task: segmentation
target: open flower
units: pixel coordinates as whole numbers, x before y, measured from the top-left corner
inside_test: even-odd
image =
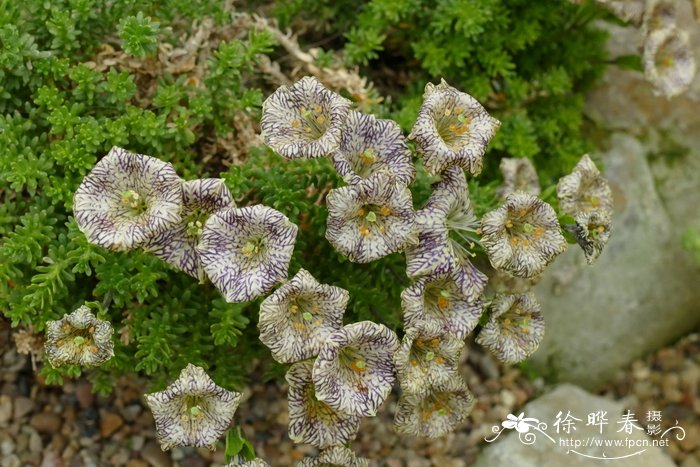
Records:
[[[466,420],[474,405],[474,397],[460,376],[454,376],[435,386],[431,387],[428,392],[413,394],[404,392],[398,402],[398,407],[394,421],[394,425],[397,432],[410,435],[434,438],[442,436],[450,432]]]
[[[205,224],[197,247],[204,270],[212,282],[225,297],[228,302],[240,302],[252,300],[268,292],[279,282],[287,278],[289,264],[292,255],[298,227],[290,222],[287,217],[274,209],[261,205],[256,205],[242,208],[221,210],[210,216]]]
[[[111,323],[98,319],[87,306],[81,306],[70,314],[66,314],[59,320],[47,321],[45,349],[49,363],[54,367],[58,367],[68,364],[75,364],[87,367],[98,366],[111,358],[114,354],[112,336],[114,331]]]
[[[600,209],[607,212],[612,212],[612,191],[608,182],[601,174],[595,164],[588,155],[584,155],[573,169],[572,173],[561,178],[557,185],[557,195],[561,211],[574,216],[581,212],[587,212]]]
[[[354,262],[367,263],[403,249],[415,240],[414,220],[415,214],[412,204],[411,192],[406,186],[398,182],[393,175],[385,171],[380,171],[356,184],[337,188],[330,191],[326,199],[328,210],[326,237],[336,250]]]
[[[596,0],[601,4],[608,8],[613,14],[624,21],[627,21],[635,25],[639,25],[641,23],[645,10],[646,4],[648,0]]]
[[[482,243],[494,268],[503,270],[519,277],[530,278],[542,272],[550,262],[567,248],[567,244],[561,232],[555,211],[551,206],[533,195],[521,192],[516,192],[507,196],[502,206],[485,214],[482,220]]]
[[[488,144],[495,134],[500,125],[499,121],[489,115],[477,100],[447,84],[443,78],[440,85],[426,84],[422,105],[416,122],[408,138],[415,141],[424,159],[424,165],[429,174],[434,175],[441,173],[446,167],[459,166],[476,176],[481,172],[483,163],[482,158]]]
[[[354,439],[359,428],[360,418],[354,415],[343,414],[330,407],[324,402],[317,400],[312,375],[313,361],[305,361],[293,364],[285,376],[289,386],[288,398],[289,410],[289,436],[295,443],[307,443],[323,449],[332,446],[343,445]]]
[[[343,314],[349,299],[349,293],[344,289],[330,285],[320,284],[307,270],[301,269],[297,274],[263,301],[260,307],[259,319],[260,339],[271,351],[274,358],[281,363],[289,363],[308,359],[316,356],[327,336],[342,327]]]
[[[181,372],[178,378],[163,391],[145,395],[145,399],[154,416],[157,436],[163,450],[176,446],[208,447],[213,450],[218,439],[228,427],[240,402],[241,394],[227,390],[215,384],[202,368],[189,363]]]
[[[144,248],[177,268],[202,281],[206,278],[196,246],[202,233],[204,225],[209,216],[218,210],[236,207],[234,200],[223,179],[216,179],[211,178],[184,182],[182,186],[183,190],[183,198],[182,221],[176,226],[160,233],[149,239]]]
[[[513,364],[523,361],[536,351],[544,335],[544,321],[539,304],[533,292],[521,294],[497,294],[492,302],[490,318],[477,337],[476,342],[490,350],[498,359],[507,364]]]
[[[395,380],[395,368],[392,356],[399,346],[397,335],[385,326],[368,321],[363,321],[345,326],[328,337],[315,362],[313,370],[313,379],[316,391],[316,397],[338,411],[359,416],[374,416],[377,410],[387,397]]]
[[[539,195],[541,190],[537,173],[530,159],[524,158],[502,158],[500,164],[500,170],[503,176],[504,182],[497,190],[501,198],[505,198],[507,195],[516,191],[522,191],[536,196]]]
[[[399,381],[404,392],[415,394],[429,391],[430,387],[443,382],[453,376],[457,370],[458,361],[464,346],[463,340],[442,332],[442,328],[434,322],[423,322],[407,329],[401,344],[394,356]]]
[[[601,210],[588,211],[590,212],[583,211],[576,215],[575,220],[575,224],[565,227],[574,237],[583,250],[588,264],[592,264],[598,257],[609,240],[612,225],[611,216],[608,212]]]
[[[415,176],[415,169],[412,163],[411,154],[400,127],[397,123],[391,120],[378,119],[373,116],[351,110],[346,121],[339,148],[332,156],[333,163],[338,173],[350,184],[357,184],[379,170],[384,169],[392,173],[401,184],[408,185],[412,182]]]
[[[263,141],[275,151],[284,157],[290,159],[315,158],[329,155],[339,147],[341,135],[350,107],[350,101],[329,90],[316,77],[306,76],[290,86],[281,86],[264,101],[262,108],[261,129]]]
[[[335,446],[322,451],[317,457],[308,457],[300,461],[296,467],[369,467],[369,460],[356,457],[355,453],[348,448],[343,446]]]
[[[643,62],[646,79],[654,85],[656,93],[670,98],[686,91],[692,83],[696,72],[696,63],[687,32],[678,29],[674,27],[666,27],[651,32],[646,36],[643,55]]]
[[[123,251],[139,247],[156,234],[178,225],[181,221],[180,212],[182,208],[182,182],[172,165],[148,156],[131,153],[121,148],[113,147],[107,155],[101,159],[83,180],[75,193],[73,208],[75,219],[80,229],[91,243],[113,250]]]

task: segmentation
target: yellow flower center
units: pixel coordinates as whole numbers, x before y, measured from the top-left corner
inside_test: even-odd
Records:
[[[366,148],[368,149],[364,150],[360,156],[360,161],[365,165],[370,165],[377,161],[377,157],[375,153],[373,148]]]
[[[311,137],[317,139],[323,135],[327,129],[328,118],[322,107],[319,105],[314,105],[310,110],[305,107],[301,107],[301,120],[297,119],[292,120],[291,126],[296,129],[300,128]]]
[[[144,211],[146,206],[145,201],[136,191],[132,190],[128,190],[122,193],[121,201],[123,206],[132,211],[138,214]]]

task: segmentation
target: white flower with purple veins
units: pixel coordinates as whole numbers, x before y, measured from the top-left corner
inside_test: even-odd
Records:
[[[270,467],[268,463],[262,459],[258,458],[252,459],[254,460],[247,461],[243,459],[239,461],[234,460],[228,464],[223,467]]]
[[[458,166],[477,176],[482,170],[484,153],[488,144],[501,124],[498,120],[490,116],[480,103],[471,96],[448,85],[443,78],[440,85],[426,84],[422,105],[416,122],[408,138],[416,142],[419,152],[423,155],[425,168],[429,174],[434,175],[441,173],[449,166]]]
[[[122,251],[129,250],[141,246],[156,234],[177,226],[181,221],[180,213],[182,208],[182,182],[172,165],[145,155],[131,153],[121,148],[113,147],[107,155],[101,159],[83,180],[74,195],[73,211],[77,224],[90,243],[113,250]]]
[[[315,362],[313,370],[313,379],[316,391],[316,397],[334,409],[344,413],[360,416],[374,416],[390,392],[395,380],[395,369],[393,355],[400,345],[396,334],[385,326],[368,321],[363,321],[345,326],[328,337]]]
[[[455,375],[435,386],[431,387],[427,392],[413,394],[404,392],[399,400],[394,422],[395,429],[399,433],[430,438],[437,438],[450,432],[466,420],[474,405],[474,397],[460,376]]]
[[[612,213],[612,191],[608,182],[601,174],[595,164],[588,155],[584,155],[573,169],[572,173],[561,178],[557,185],[557,195],[561,211],[574,216],[581,212],[589,212],[595,210],[601,210]]]
[[[302,269],[288,282],[284,284],[262,302],[260,309],[258,326],[260,330],[260,340],[271,350],[273,358],[281,363],[291,363],[315,357],[318,353],[327,336],[342,327],[343,315],[349,299],[349,293],[341,288],[319,283],[307,270]]]
[[[382,169],[388,170],[396,177],[397,181],[405,185],[409,185],[415,177],[415,170],[411,158],[411,153],[399,125],[392,120],[380,119],[357,111],[351,110],[346,121],[339,148],[332,154],[332,161],[337,171],[348,184],[356,184]]]
[[[112,335],[114,331],[111,323],[98,319],[87,306],[82,306],[69,314],[65,314],[61,320],[47,321],[46,325],[47,329],[46,334],[45,350],[49,363],[54,367],[59,367],[68,364],[75,364],[85,367],[91,367],[100,365],[108,360],[114,355]]]
[[[518,363],[526,359],[537,350],[544,335],[544,319],[542,315],[540,306],[533,292],[521,294],[497,294],[492,302],[490,318],[477,337],[476,342],[490,350],[502,363],[511,364]]]
[[[370,464],[368,459],[357,457],[353,451],[346,447],[342,446],[335,446],[322,451],[317,457],[308,457],[297,463],[297,467],[369,467]]]
[[[542,272],[546,266],[567,248],[567,243],[561,232],[556,213],[551,206],[533,195],[521,192],[516,192],[507,196],[503,204],[498,208],[485,214],[482,220],[481,235],[481,242],[493,267],[507,272],[517,277],[530,278]]]
[[[341,136],[350,107],[350,101],[329,90],[317,78],[306,76],[290,86],[281,86],[264,101],[262,108],[261,129],[263,141],[276,152],[288,159],[296,159],[317,158],[329,155],[339,148]]]
[[[407,328],[405,335],[398,350],[394,356],[398,377],[402,391],[413,394],[427,392],[430,387],[444,382],[456,373],[458,363],[464,344],[463,340],[443,333],[441,327],[433,322],[424,322],[416,326]]]
[[[612,224],[610,212],[601,210],[588,211],[590,212],[582,211],[575,216],[575,224],[570,225],[565,227],[574,237],[583,250],[588,264],[592,264],[599,256],[610,237]]]
[[[596,0],[607,8],[616,16],[624,21],[627,21],[638,26],[641,23],[646,7],[647,0]]]
[[[333,446],[343,445],[353,440],[358,432],[360,421],[358,416],[341,413],[317,399],[312,376],[313,361],[306,361],[293,364],[285,376],[289,386],[288,396],[289,412],[289,437],[296,443],[305,443],[313,445],[322,449]]]
[[[342,187],[331,190],[326,198],[328,212],[326,237],[336,250],[355,263],[366,263],[403,250],[415,241],[414,209],[410,190],[404,185],[398,182],[393,175],[385,171],[380,171],[356,184]]]
[[[223,179],[210,179],[191,180],[183,183],[183,198],[182,221],[175,227],[164,231],[151,238],[145,245],[145,249],[177,268],[202,281],[206,278],[196,246],[203,231],[204,224],[210,215],[219,210],[235,207],[235,202]]]
[[[228,427],[240,402],[241,394],[227,390],[215,384],[202,368],[189,363],[181,372],[177,380],[162,391],[145,395],[145,399],[154,416],[157,437],[163,450],[178,446],[207,447],[213,451],[218,439]]]
[[[650,32],[645,40],[643,56],[643,62],[646,78],[655,88],[656,93],[670,98],[686,91],[693,82],[696,71],[696,63],[688,33],[673,27],[667,27]]]
[[[677,0],[647,0],[643,18],[642,31],[642,35],[646,36],[653,31],[665,28],[676,26],[676,14]]]
[[[211,281],[225,297],[228,302],[242,302],[252,300],[272,290],[276,284],[287,278],[289,264],[293,251],[298,228],[284,215],[274,209],[261,205],[256,205],[242,208],[221,210],[213,214],[206,222],[197,247],[205,272]]]
[[[500,170],[503,176],[504,182],[496,191],[504,199],[507,195],[516,191],[521,191],[535,195],[539,195],[541,191],[539,180],[536,170],[530,159],[524,158],[502,158],[500,164]]]

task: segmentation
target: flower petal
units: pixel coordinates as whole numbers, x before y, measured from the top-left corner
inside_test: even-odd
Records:
[[[317,457],[309,457],[304,459],[297,464],[297,467],[369,467],[369,460],[356,457],[355,453],[346,447],[342,446],[335,446],[322,451]]]
[[[557,185],[557,195],[561,211],[574,216],[583,211],[589,211],[600,209],[611,213],[613,209],[612,202],[612,191],[608,182],[601,174],[595,164],[588,155],[584,155],[573,169],[572,173],[561,178]]]

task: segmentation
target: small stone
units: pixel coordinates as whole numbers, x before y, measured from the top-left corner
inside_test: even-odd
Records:
[[[92,384],[85,382],[80,382],[76,388],[76,397],[80,406],[80,407],[84,409],[93,405],[94,401],[94,395],[92,392]]]
[[[43,448],[43,444],[42,440],[40,436],[37,432],[33,432],[29,437],[29,451],[33,453],[40,453]]]
[[[9,396],[5,395],[0,395],[0,425],[6,425],[12,417],[12,400]]]
[[[696,425],[691,425],[686,428],[686,435],[681,441],[680,439],[678,443],[683,451],[687,452],[691,452],[697,449],[700,444],[700,428]]]
[[[125,420],[129,422],[134,422],[142,411],[142,407],[138,404],[134,404],[128,406],[123,409],[122,414]]]
[[[20,396],[15,399],[14,404],[14,419],[19,420],[26,415],[30,413],[33,409],[35,404],[32,400],[26,397]]]
[[[513,407],[516,401],[515,395],[510,391],[506,389],[503,389],[500,394],[501,400],[501,401],[505,407],[509,408]]]
[[[40,467],[56,467],[62,465],[62,463],[59,455],[57,451],[52,450],[48,450],[44,455],[43,459],[42,459]]]
[[[0,462],[0,467],[20,467],[21,463],[19,458],[15,453],[11,455],[3,458]]]
[[[120,466],[128,463],[130,457],[130,453],[127,449],[121,448],[109,458],[110,465]]]
[[[45,433],[53,433],[57,432],[60,428],[62,423],[61,417],[55,413],[49,412],[43,412],[36,414],[31,418],[30,425],[40,432]]]
[[[169,467],[172,465],[172,461],[169,455],[162,451],[160,447],[157,443],[151,441],[146,444],[141,452],[142,458],[148,462],[150,466],[155,467]]]
[[[126,467],[149,467],[149,464],[143,460],[139,459],[131,459],[126,463]]]
[[[0,444],[0,452],[1,452],[3,456],[8,456],[13,453],[15,452],[16,446],[16,444],[12,441],[14,440],[7,438],[9,439],[4,439]]]
[[[100,435],[104,438],[110,437],[114,433],[124,424],[124,422],[121,416],[110,412],[102,411],[100,415]]]
[[[132,438],[132,449],[137,452],[141,450],[143,447],[145,443],[145,439],[143,436],[137,435]]]

